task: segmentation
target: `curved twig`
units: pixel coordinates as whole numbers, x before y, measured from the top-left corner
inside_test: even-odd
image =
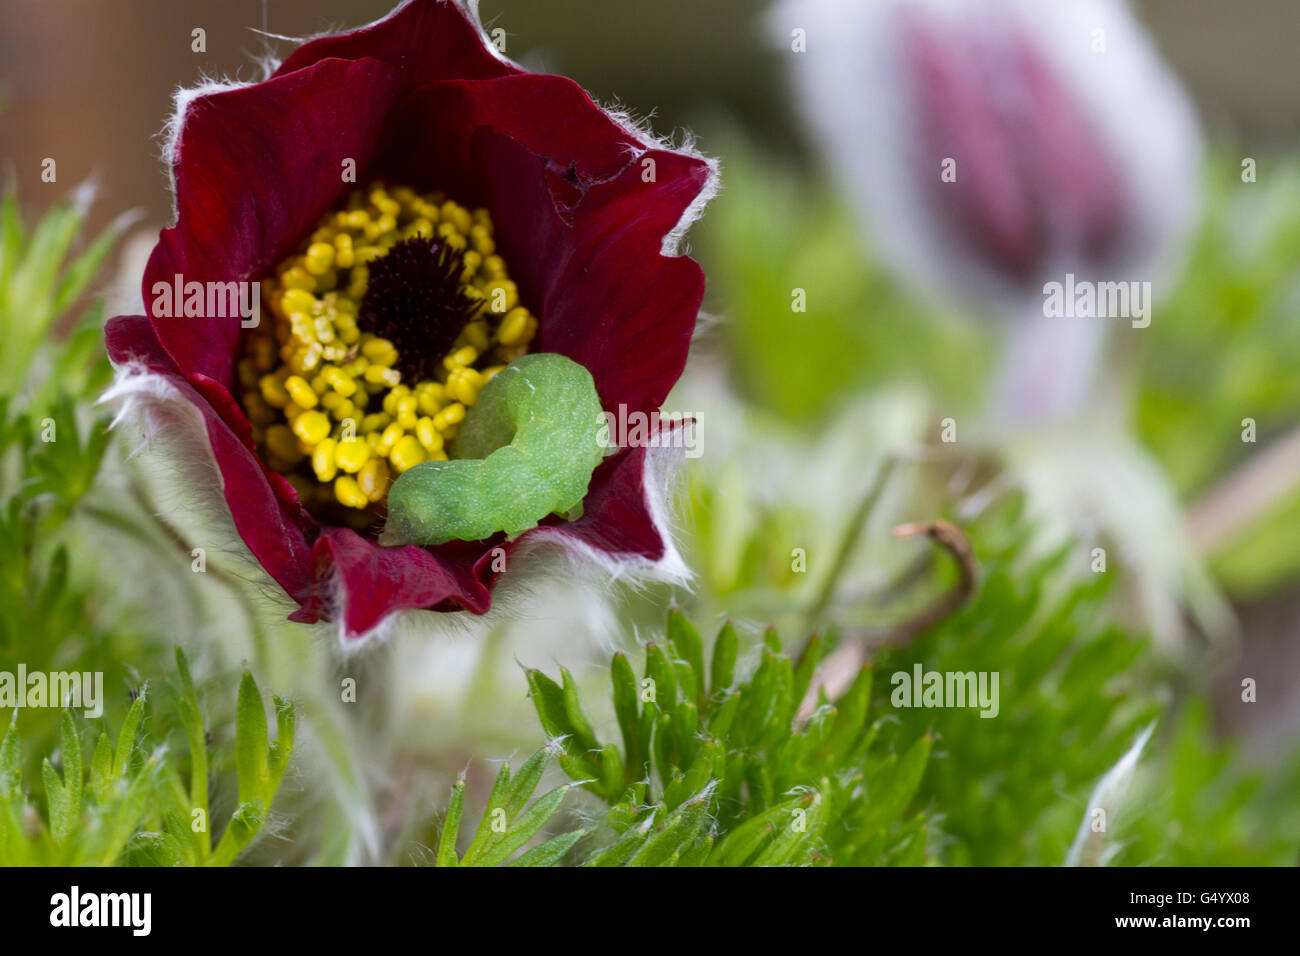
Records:
[[[906,644],[961,609],[973,594],[978,580],[978,566],[970,541],[964,532],[951,522],[941,520],[933,522],[904,524],[892,529],[896,538],[908,538],[925,535],[949,553],[958,565],[959,579],[946,593],[912,617],[890,627],[879,636],[877,643]]]

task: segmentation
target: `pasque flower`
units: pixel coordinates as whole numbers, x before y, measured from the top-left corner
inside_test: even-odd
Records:
[[[787,50],[794,29],[805,31],[806,51],[788,56],[803,114],[849,196],[859,205],[880,254],[925,293],[1005,321],[1009,347],[1000,396],[1006,416],[1050,414],[1071,411],[1087,394],[1105,320],[1044,317],[1044,284],[1072,275],[1080,282],[1151,281],[1157,296],[1197,211],[1203,149],[1194,110],[1123,0],[782,0],[770,17],[775,33]]]
[[[704,287],[697,263],[676,253],[677,243],[715,188],[715,166],[692,152],[670,149],[605,111],[568,78],[528,73],[500,55],[483,34],[474,9],[449,0],[409,0],[375,25],[304,43],[262,83],[204,88],[180,98],[169,151],[175,190],[176,223],[162,233],[144,274],[145,316],[122,316],[108,324],[108,349],[120,373],[113,395],[124,402],[187,402],[198,411],[235,527],[258,561],[299,607],[291,616],[301,622],[336,621],[349,638],[372,632],[400,609],[487,611],[507,553],[525,543],[555,543],[610,570],[677,572],[651,447],[621,448],[598,464],[580,508],[515,537],[387,547],[378,543],[387,492],[396,476],[421,463],[446,459],[461,423],[493,376],[528,352],[557,353],[588,370],[603,408],[650,413],[658,408],[682,371]],[[265,314],[255,324],[244,311],[212,307],[211,290],[256,282]]]

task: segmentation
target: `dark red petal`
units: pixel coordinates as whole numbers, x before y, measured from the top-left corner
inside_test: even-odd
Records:
[[[294,495],[284,478],[265,469],[247,444],[200,393],[181,376],[158,342],[145,316],[122,316],[109,321],[106,332],[108,355],[117,366],[138,362],[150,372],[163,377],[182,397],[192,403],[202,416],[208,439],[222,477],[222,492],[230,508],[238,532],[268,573],[296,600],[302,602],[310,589],[309,551],[304,530],[284,503],[283,494]]]
[[[1052,254],[1067,251],[1103,258],[1120,238],[1125,200],[1121,179],[1092,118],[1034,46],[1017,33],[989,42],[973,31],[940,29],[914,18],[905,21],[904,47],[914,89],[917,122],[932,154],[957,158],[961,170],[955,183],[942,183],[937,175],[928,181],[936,207],[975,254],[1013,279],[1031,281]]]
[[[558,523],[548,530],[624,560],[636,556],[649,561],[659,561],[665,555],[665,545],[649,510],[645,483],[646,447],[635,447],[623,451],[606,461],[598,468],[583,504],[583,516],[575,521]]]
[[[255,85],[208,95],[195,100],[186,111],[175,157],[177,224],[163,232],[145,271],[143,295],[152,315],[155,282],[172,285],[177,274],[186,282],[257,281],[263,277],[353,185],[342,180],[343,160],[355,160],[358,180],[363,182],[384,121],[401,85],[396,70],[378,60],[325,60],[308,69]],[[186,377],[198,373],[222,383],[229,382],[241,332],[239,316],[192,318],[151,315],[158,341]]]
[[[517,68],[503,62],[485,47],[481,34],[458,5],[450,0],[409,0],[381,21],[353,31],[324,37],[304,44],[285,60],[275,75],[281,75],[310,66],[326,58],[357,59],[365,57],[379,59],[402,71],[410,87],[452,78],[490,78],[518,72]]]
[[[500,244],[527,305],[539,316],[538,350],[564,354],[590,370],[605,409],[658,410],[683,369],[704,291],[703,272],[691,258],[662,256],[662,242],[706,184],[710,170],[705,162],[677,153],[651,149],[608,181],[592,185],[569,207],[565,203],[562,177],[540,157],[505,135],[481,129],[474,137],[475,155],[482,168]],[[656,182],[643,182],[643,159],[653,160]]]
[[[473,564],[485,546],[460,544],[438,549],[438,556],[418,547],[381,547],[346,528],[326,528],[310,551],[314,583],[310,597],[291,619],[309,623],[324,618],[341,620],[346,635],[353,638],[374,628],[388,615],[398,610],[429,608],[446,602],[481,615],[491,606],[489,588],[474,577]]]
[[[384,171],[392,182],[404,182],[423,190],[446,190],[464,202],[476,205],[487,201],[480,164],[473,152],[473,133],[482,127],[505,133],[538,156],[545,157],[561,175],[567,175],[579,195],[591,184],[613,179],[646,148],[600,109],[583,89],[567,77],[525,74],[486,81],[448,81],[417,89],[407,97],[392,124],[397,131]]]

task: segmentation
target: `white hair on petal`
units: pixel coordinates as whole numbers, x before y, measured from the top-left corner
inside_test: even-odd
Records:
[[[109,428],[121,431],[127,426],[135,428],[138,441],[127,457],[149,462],[148,480],[166,473],[166,479],[147,481],[151,489],[167,494],[168,500],[156,503],[168,515],[186,516],[183,529],[159,512],[158,517],[178,535],[193,544],[196,526],[201,526],[205,553],[225,555],[232,562],[228,572],[241,580],[286,616],[297,606],[254,557],[237,530],[222,492],[225,483],[211,446],[201,411],[164,376],[148,370],[140,361],[130,360],[117,365],[115,380],[99,401],[117,410]]]
[[[215,94],[242,88],[253,84],[227,79],[216,80],[205,76],[193,87],[177,87],[173,94],[173,111],[159,135],[162,142],[161,158],[165,166],[172,195],[173,222],[179,216],[176,195],[175,166],[178,158],[177,152],[185,121],[191,106],[196,100]]]

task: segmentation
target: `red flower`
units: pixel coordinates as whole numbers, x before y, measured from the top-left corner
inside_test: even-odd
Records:
[[[606,410],[656,411],[682,371],[705,283],[697,263],[674,253],[677,240],[713,190],[715,169],[697,156],[660,147],[605,113],[568,78],[528,73],[497,55],[469,14],[452,0],[411,0],[374,25],[301,45],[264,83],[200,91],[179,109],[171,156],[177,222],[162,233],[144,274],[144,302],[155,302],[158,284],[274,281],[274,270],[307,241],[313,229],[357,188],[344,174],[352,163],[358,184],[378,180],[421,193],[436,192],[489,213],[497,247],[517,284],[518,299],[536,319],[538,349],[567,356],[589,369]],[[503,554],[529,540],[559,543],[616,569],[659,566],[675,554],[662,526],[646,447],[622,449],[598,466],[577,520],[551,518],[513,541],[452,542],[438,547],[380,547],[373,537],[306,507],[295,485],[270,462],[241,391],[239,364],[249,344],[239,316],[187,318],[175,315],[121,316],[108,323],[108,351],[119,371],[116,398],[185,399],[200,412],[234,525],[259,562],[298,605],[294,621],[336,620],[349,638],[365,634],[402,608],[487,612]]]

